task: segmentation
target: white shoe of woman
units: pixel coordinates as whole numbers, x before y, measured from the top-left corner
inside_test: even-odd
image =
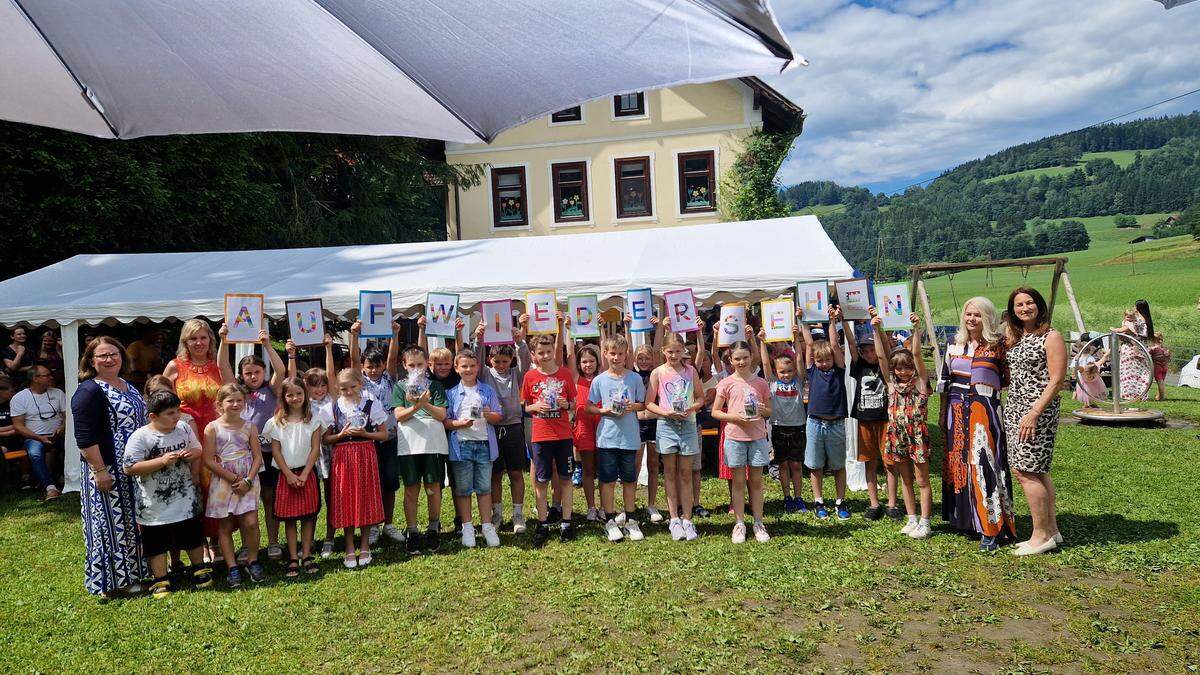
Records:
[[[1040,544],[1034,545],[1030,543],[1026,542],[1024,546],[1019,546],[1014,550],[1013,555],[1021,557],[1046,553],[1057,548],[1057,543],[1052,536]]]

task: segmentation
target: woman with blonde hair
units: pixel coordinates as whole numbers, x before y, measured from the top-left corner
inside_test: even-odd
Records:
[[[964,303],[955,343],[948,346],[939,384],[943,395],[942,426],[946,435],[946,453],[943,464],[943,517],[953,528],[980,536],[980,551],[991,552],[1015,536],[1007,446],[1000,402],[1001,390],[1008,385],[1006,343],[1000,332],[995,306],[986,297],[975,297]]]

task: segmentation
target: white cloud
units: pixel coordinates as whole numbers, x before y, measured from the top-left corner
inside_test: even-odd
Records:
[[[1010,145],[1085,126],[1195,88],[1200,80],[1200,3],[1166,12],[1153,0],[885,0],[871,6],[836,0],[774,0],[773,5],[795,49],[812,63],[770,81],[807,111],[806,129],[780,173],[785,184],[812,179],[829,179],[850,184],[894,180],[949,167]],[[1200,108],[1200,95],[1144,113],[1156,115]]]

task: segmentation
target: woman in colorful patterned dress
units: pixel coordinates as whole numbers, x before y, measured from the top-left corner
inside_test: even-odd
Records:
[[[942,425],[946,435],[946,455],[943,464],[943,518],[957,530],[980,535],[980,551],[991,552],[1015,536],[1007,446],[1000,403],[1000,391],[1009,383],[1005,343],[999,332],[995,308],[990,300],[976,296],[965,303],[955,344],[948,346],[940,383],[943,399]]]
[[[1152,363],[1147,351],[1133,341],[1121,339],[1119,343],[1118,359],[1120,374],[1121,396],[1123,401],[1138,401],[1147,399],[1152,379]],[[1125,334],[1144,344],[1153,333],[1153,326],[1148,303],[1144,300],[1138,300],[1135,304],[1135,309],[1125,311],[1122,327],[1113,328],[1113,332]]]
[[[234,382],[234,374],[228,360],[228,350],[225,344],[218,352],[216,338],[208,323],[202,319],[195,318],[187,321],[182,328],[176,357],[167,364],[163,374],[174,383],[176,394],[181,400],[181,411],[192,416],[201,435],[207,425],[218,417],[215,400],[221,385]],[[215,557],[219,525],[216,519],[205,517],[204,532],[210,541],[205,554],[211,559]],[[206,500],[211,483],[211,472],[203,465],[200,470],[200,493]],[[218,353],[225,355],[223,359],[218,357]]]
[[[1062,540],[1056,519],[1055,488],[1049,475],[1059,418],[1060,401],[1059,394],[1067,366],[1067,350],[1061,333],[1051,328],[1047,305],[1042,295],[1034,288],[1020,287],[1011,293],[1008,302],[1008,357],[1012,382],[1005,408],[1005,422],[1010,458],[1028,502],[1033,523],[1032,535],[1014,550],[1014,555],[1023,556],[1044,553],[1054,549]]]
[[[90,593],[107,597],[119,592],[137,592],[150,572],[141,552],[141,543],[135,518],[136,502],[134,481],[120,469],[120,460],[126,442],[136,429],[147,424],[146,408],[139,391],[122,378],[129,364],[123,346],[113,338],[102,335],[89,344],[84,351],[80,366],[80,384],[73,396],[71,404],[76,442],[89,468],[81,473],[81,505],[86,553],[85,588]]]

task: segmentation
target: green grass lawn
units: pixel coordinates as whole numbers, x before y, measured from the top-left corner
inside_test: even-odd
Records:
[[[1148,149],[1144,150],[1129,150],[1083,153],[1080,160],[1070,166],[1049,167],[1025,170],[988,178],[982,181],[986,183],[1026,178],[1037,178],[1043,176],[1050,177],[1068,175],[1076,169],[1083,169],[1088,161],[1105,158],[1112,160],[1118,167],[1125,168],[1134,162],[1136,155],[1140,153],[1147,156],[1157,151],[1156,149]]]
[[[371,569],[346,572],[337,559],[323,562],[321,576],[289,583],[273,565],[265,584],[178,592],[163,601],[145,597],[102,603],[82,591],[82,538],[75,495],[44,506],[27,493],[0,496],[0,609],[6,637],[0,671],[75,671],[104,666],[133,671],[321,670],[326,671],[681,671],[850,672],[920,670],[992,672],[1077,671],[1194,671],[1200,664],[1200,522],[1194,506],[1200,391],[1172,389],[1164,408],[1178,429],[1112,429],[1063,424],[1054,465],[1061,525],[1068,546],[1057,554],[1027,559],[977,553],[977,543],[946,531],[935,516],[935,537],[918,543],[898,534],[896,524],[863,520],[864,494],[852,495],[855,517],[847,523],[819,522],[807,514],[782,516],[777,482],[768,491],[768,524],[774,537],[768,544],[730,544],[731,517],[722,514],[700,524],[701,540],[690,544],[672,542],[663,526],[648,526],[646,542],[608,544],[597,527],[586,528],[578,541],[530,551],[526,540],[505,534],[501,549],[467,551],[449,542],[438,555],[408,559],[394,547],[383,548]],[[724,483],[708,478],[704,497],[711,508],[727,502]],[[1029,531],[1027,512],[1019,493],[1016,498],[1020,532]],[[934,477],[935,514],[939,513],[940,480]]]
[[[1200,312],[1195,308],[1200,292],[1200,244],[1187,235],[1133,245],[1127,243],[1141,234],[1148,234],[1153,224],[1166,214],[1137,215],[1140,228],[1116,229],[1111,216],[1076,219],[1085,223],[1092,240],[1089,250],[1060,254],[1068,259],[1067,269],[1087,330],[1103,330],[1120,325],[1123,309],[1132,307],[1137,298],[1150,301],[1156,330],[1164,333],[1168,346],[1173,351],[1176,368],[1200,350]],[[1024,281],[1048,293],[1052,268],[1034,268],[1025,279],[1020,268],[993,270],[990,287],[987,272],[980,270],[928,279],[926,283],[936,323],[957,323],[958,310],[968,298],[979,295],[990,297],[1002,311],[1009,292]],[[1055,308],[1054,325],[1062,330],[1075,330],[1074,320],[1064,294]]]
[[[792,212],[792,215],[810,215],[823,216],[830,213],[839,211],[843,209],[845,205],[839,204],[831,205],[813,205]]]

